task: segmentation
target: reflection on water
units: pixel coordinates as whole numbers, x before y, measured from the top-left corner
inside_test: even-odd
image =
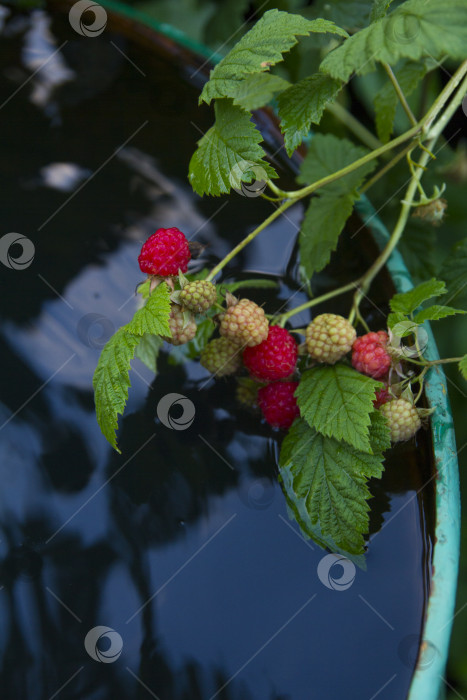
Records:
[[[373,538],[365,570],[357,570],[353,584],[340,592],[322,584],[316,569],[326,552],[302,538],[297,524],[290,520],[276,477],[276,444],[269,430],[235,403],[232,382],[213,382],[197,362],[173,366],[164,350],[156,379],[139,361],[135,361],[127,413],[121,421],[120,456],[110,450],[95,421],[91,379],[102,346],[116,327],[128,321],[137,306],[133,291],[141,276],[136,259],[142,241],[160,225],[176,226],[209,247],[195,266],[209,265],[270,211],[269,203],[239,196],[203,201],[194,196],[186,180],[187,163],[199,134],[190,121],[205,131],[211,116],[197,110],[197,93],[181,80],[178,70],[108,30],[92,41],[74,34],[63,17],[44,14],[18,15],[2,11],[0,90],[2,142],[1,234],[16,230],[35,242],[35,261],[21,272],[1,265],[0,312],[2,316],[0,434],[1,515],[0,588],[2,699],[158,697],[162,700],[287,700],[370,698],[393,676],[378,698],[403,698],[413,673],[397,653],[402,639],[420,632],[424,604],[429,537],[422,525],[422,499],[413,497],[423,478],[414,454],[405,447],[396,452],[381,483],[375,484],[372,517]],[[253,297],[274,309],[299,288],[292,256],[301,210],[292,210],[239,257],[238,268],[284,278],[277,291],[263,290]],[[183,394],[195,407],[195,421],[183,431],[164,426],[157,417],[158,402],[169,393]],[[95,655],[84,649],[86,635],[100,625],[111,629],[92,633]],[[54,59],[24,86],[20,84],[55,50]],[[144,77],[112,47],[112,39],[148,77]],[[336,260],[338,274],[360,262]]]

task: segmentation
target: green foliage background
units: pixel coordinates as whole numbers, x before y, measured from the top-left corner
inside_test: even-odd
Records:
[[[204,43],[220,54],[225,54],[266,11],[274,8],[302,14],[308,19],[322,17],[335,22],[351,32],[368,24],[373,5],[379,6],[369,0],[317,0],[311,3],[304,0],[261,0],[147,0],[130,3],[160,21],[173,25],[194,39]],[[456,130],[466,129],[467,115],[463,124],[456,123],[451,134],[455,149],[444,142],[424,181],[425,190],[431,193],[433,185],[446,181],[448,206],[446,219],[438,229],[416,218],[411,219],[403,238],[401,249],[416,283],[435,275],[443,279],[439,264],[448,254],[455,241],[465,237],[467,166],[467,143]],[[392,94],[385,93],[386,76],[378,70],[371,74],[352,79],[351,95],[348,90],[341,93],[337,101],[350,110],[371,130],[375,131],[373,99],[380,90],[379,100],[389,112],[395,111],[395,133],[409,127],[402,109],[393,103]],[[446,370],[458,442],[461,489],[467,493],[467,422],[465,418],[467,383],[461,379],[456,366],[447,366]],[[455,617],[447,680],[456,690],[448,696],[450,700],[467,693],[467,608]],[[316,70],[322,57],[320,51],[323,39],[318,35],[301,39],[275,73],[283,79],[297,81]],[[400,196],[394,194],[407,179],[407,167],[404,160],[381,181],[370,189],[369,196],[387,227],[391,228],[398,212]],[[462,316],[445,319],[442,324],[435,324],[434,329],[441,356],[462,356],[467,345],[467,325]],[[454,66],[445,63],[433,73],[421,92],[420,86],[412,90],[410,83],[404,86],[412,108],[417,115],[421,103],[429,104],[443,85],[444,71],[452,73]],[[457,605],[458,611],[467,601],[467,515],[462,522],[461,568]],[[351,138],[356,144],[361,145],[335,116],[327,111],[317,130]],[[387,124],[379,122],[378,135],[387,141]],[[381,8],[399,6],[400,1],[381,0]],[[424,72],[425,66],[419,64],[414,66],[414,73]],[[467,301],[467,284],[459,294]],[[467,257],[467,250],[458,253]]]

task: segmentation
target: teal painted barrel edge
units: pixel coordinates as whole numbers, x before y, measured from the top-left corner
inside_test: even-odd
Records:
[[[437,469],[435,543],[433,554],[433,573],[424,629],[422,650],[412,682],[408,700],[437,700],[444,691],[444,674],[447,658],[455,605],[460,545],[460,497],[457,455],[453,422],[450,407],[445,376],[441,367],[435,367],[428,373],[425,385],[425,392],[430,406],[437,409],[430,419],[435,463]],[[389,233],[377,215],[375,209],[364,195],[356,206],[363,221],[371,231],[378,245],[383,248],[389,237]],[[406,292],[414,286],[401,254],[396,250],[388,261],[387,266],[398,292]],[[425,356],[431,361],[439,358],[435,341],[429,324],[425,322],[424,326],[428,334],[428,346]]]
[[[437,408],[431,419],[431,426],[435,463],[437,467],[435,543],[433,557],[433,575],[423,635],[425,653],[421,653],[412,682],[408,700],[438,700],[444,690],[443,677],[448,653],[455,603],[460,545],[460,500],[457,455],[454,431],[444,372],[439,366],[431,370],[427,376],[425,392],[430,406]],[[223,57],[199,42],[192,40],[183,32],[168,24],[159,22],[150,16],[129,6],[113,0],[104,0],[99,3],[107,9],[151,28],[184,47],[207,58],[215,65]],[[377,244],[382,248],[390,235],[368,199],[364,195],[357,204],[357,209],[364,223],[370,230]],[[411,277],[400,253],[396,249],[386,264],[398,292],[405,292],[413,287]],[[429,341],[426,357],[432,361],[439,357],[430,325],[425,323]],[[432,654],[433,646],[436,651]]]
[[[130,5],[126,5],[120,2],[109,0],[102,0],[98,3],[109,11],[140,23],[154,30],[193,52],[206,58],[213,63],[217,63],[222,59],[222,55],[213,51],[205,45],[187,36],[184,32],[169,24],[158,21],[150,15],[137,9]]]

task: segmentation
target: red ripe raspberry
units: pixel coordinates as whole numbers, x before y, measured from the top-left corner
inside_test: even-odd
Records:
[[[261,409],[265,419],[271,426],[286,429],[290,427],[294,420],[300,414],[294,394],[299,382],[282,382],[278,381],[267,385],[259,389],[258,394],[258,404]]]
[[[383,405],[389,401],[393,399],[393,397],[390,392],[388,387],[384,386],[383,388],[376,391],[375,394],[375,399],[373,402],[374,408],[378,409]]]
[[[171,228],[165,229],[161,228],[149,237],[143,245],[138,260],[141,271],[150,275],[156,275],[164,277],[177,275],[179,271],[186,272],[188,264],[191,258],[188,242],[184,234],[177,228]]]
[[[243,355],[243,362],[252,375],[261,380],[276,380],[290,376],[294,370],[297,360],[297,345],[295,340],[287,330],[278,326],[271,326],[266,340],[255,346],[245,348]]]
[[[362,373],[376,378],[380,378],[388,372],[392,362],[391,357],[387,350],[388,334],[383,330],[376,332],[371,332],[357,338],[353,344],[352,364],[355,369]]]

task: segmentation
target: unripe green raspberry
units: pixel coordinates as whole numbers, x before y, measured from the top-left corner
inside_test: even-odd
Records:
[[[334,364],[349,352],[356,337],[356,333],[355,329],[349,321],[340,315],[326,313],[318,316],[309,324],[306,330],[306,347],[308,352],[311,357],[319,362],[330,364]]]
[[[188,342],[194,338],[197,331],[197,327],[196,323],[189,313],[188,313],[179,305],[174,303],[171,306],[169,321],[169,325],[171,332],[171,337],[166,337],[165,340],[173,345],[177,346]]]
[[[229,304],[221,319],[220,330],[220,334],[243,348],[256,346],[262,342],[267,338],[269,329],[268,321],[265,316],[264,310],[252,301],[246,299],[242,299]]]
[[[210,341],[201,353],[200,358],[200,364],[217,377],[226,376],[235,372],[241,367],[242,361],[241,347],[233,343],[227,338],[221,337]]]
[[[257,402],[258,390],[263,385],[248,378],[243,377],[238,379],[237,378],[236,398],[238,402],[251,409],[257,407]]]
[[[405,399],[399,398],[388,402],[381,406],[378,410],[386,417],[390,430],[392,442],[404,441],[412,438],[421,426],[421,421],[419,415],[415,406]]]
[[[215,303],[217,296],[216,286],[212,282],[205,280],[195,280],[187,284],[180,293],[180,301],[186,308],[195,313],[202,313],[206,311]]]

